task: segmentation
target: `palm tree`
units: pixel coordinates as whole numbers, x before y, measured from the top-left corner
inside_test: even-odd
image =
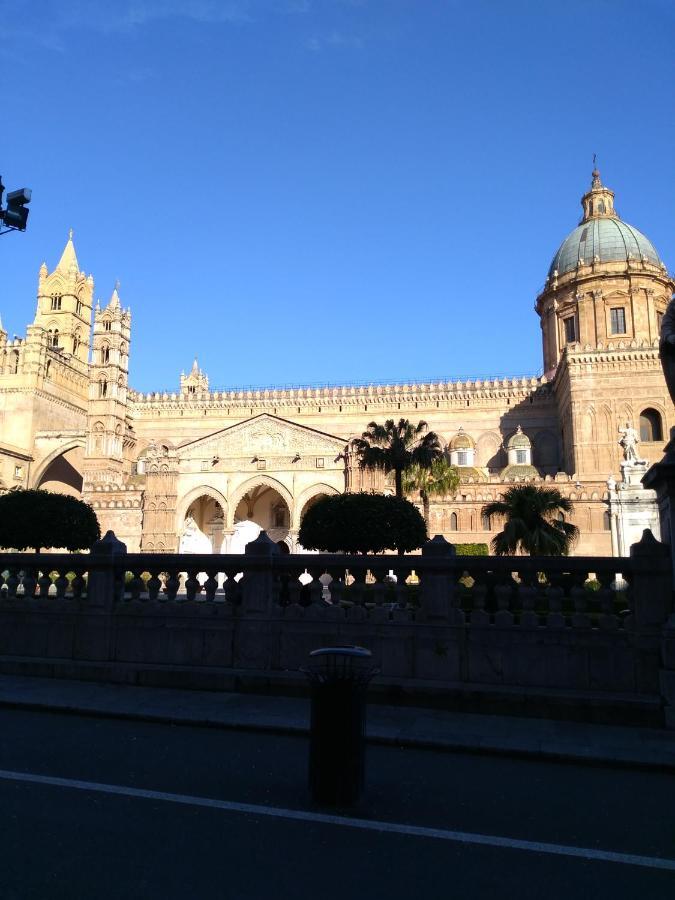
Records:
[[[437,433],[427,431],[427,422],[421,421],[414,427],[409,420],[401,418],[397,424],[392,419],[385,421],[384,426],[372,421],[359,439],[355,438],[351,443],[358,457],[360,467],[366,469],[378,469],[388,473],[394,471],[396,496],[403,499],[402,473],[415,463],[428,468],[434,460],[442,456],[443,452]]]
[[[445,457],[441,456],[433,460],[430,467],[425,467],[416,462],[403,472],[403,487],[406,493],[419,491],[422,502],[424,519],[428,530],[429,526],[429,510],[431,497],[442,497],[454,492],[460,483],[460,478],[456,468],[449,463]]]
[[[562,496],[559,490],[552,488],[544,488],[528,484],[520,484],[507,489],[502,499],[485,505],[482,510],[483,515],[490,517],[496,515],[505,517],[504,529],[492,539],[492,550],[497,555],[513,555],[520,550],[531,555],[554,556],[567,555],[579,535],[579,529],[564,520],[564,514],[572,512],[573,506],[570,500]]]

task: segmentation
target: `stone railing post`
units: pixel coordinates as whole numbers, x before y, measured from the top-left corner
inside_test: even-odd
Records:
[[[631,546],[630,551],[633,575],[631,584],[634,604],[634,621],[636,628],[660,628],[665,624],[672,610],[673,604],[673,590],[670,561],[670,548],[656,540],[649,529],[645,529],[639,542]]]
[[[425,621],[448,622],[452,624],[460,624],[456,620],[460,611],[454,608],[454,595],[455,587],[453,575],[449,573],[429,573],[422,570],[420,588],[420,604],[422,615]],[[422,549],[422,559],[453,560],[456,554],[455,547],[447,541],[441,535],[437,536],[425,543]]]
[[[648,634],[655,631],[659,638],[654,650],[660,653],[660,690],[664,705],[664,720],[667,728],[675,729],[675,614],[673,610],[673,590],[671,548],[655,540],[650,531],[645,529],[642,539],[631,547],[630,555],[633,567],[632,589],[634,601],[635,630],[647,632],[641,640],[649,639]]]
[[[647,488],[654,490],[656,493],[660,522],[661,538],[670,548],[673,581],[675,585],[675,426],[671,431],[671,441],[667,444],[664,457],[661,461],[649,467],[642,480],[642,484]]]
[[[113,532],[109,530],[102,539],[92,545],[88,578],[87,593],[88,605],[93,608],[113,609],[114,602],[122,598],[124,589],[124,571],[119,567],[127,553],[126,545],[115,537]]]
[[[271,566],[272,558],[281,554],[278,546],[270,539],[265,531],[261,531],[257,539],[247,544],[245,548],[245,556],[247,560],[266,561],[271,564],[267,569],[255,570],[245,570],[241,584],[242,592],[241,613],[245,616],[263,616],[269,613],[272,609],[274,577]]]

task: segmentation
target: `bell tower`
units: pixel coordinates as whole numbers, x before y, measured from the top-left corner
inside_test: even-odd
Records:
[[[86,456],[85,461],[85,481],[90,483],[103,482],[119,482],[124,469],[125,449],[128,449],[130,428],[127,419],[128,368],[131,326],[131,311],[121,306],[117,285],[107,306],[102,311],[97,303],[94,318],[92,355],[89,371],[90,375]]]
[[[50,274],[44,261],[39,270],[37,305],[33,326],[41,327],[47,334],[47,345],[61,351],[75,368],[86,374],[88,361],[94,284],[92,275],[87,276],[80,270],[73,242],[71,229],[68,239],[58,264]]]

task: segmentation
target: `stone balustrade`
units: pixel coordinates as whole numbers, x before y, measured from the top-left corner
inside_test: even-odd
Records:
[[[0,554],[0,671],[27,665],[26,660],[52,662],[51,671],[80,672],[80,676],[149,682],[148,671],[154,667],[154,683],[223,686],[224,673],[254,674],[268,685],[297,675],[310,650],[326,644],[361,644],[370,648],[382,673],[380,683],[390,689],[451,694],[497,690],[510,695],[564,698],[566,705],[642,710],[647,720],[675,725],[675,676],[672,672],[675,625],[669,550],[646,532],[627,558],[459,557],[441,536],[427,543],[419,556],[350,556],[335,554],[283,554],[264,533],[240,555],[130,554],[111,532],[87,554]]]

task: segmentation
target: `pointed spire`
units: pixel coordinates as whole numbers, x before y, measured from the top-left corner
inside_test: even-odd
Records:
[[[78,273],[79,271],[79,266],[73,243],[73,231],[71,227],[69,231],[69,236],[63,252],[56,269],[67,273],[73,266]]]
[[[195,356],[191,371],[191,374],[198,374],[200,373],[197,356]]]
[[[108,305],[110,309],[116,309],[120,308],[120,300],[118,292],[120,285],[119,279],[117,280],[114,288]]]

